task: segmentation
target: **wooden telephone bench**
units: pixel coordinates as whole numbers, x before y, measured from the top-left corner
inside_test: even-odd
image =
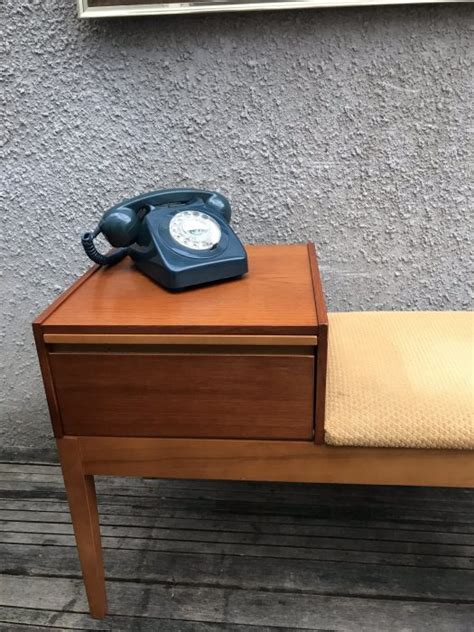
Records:
[[[46,310],[33,325],[50,414],[58,448],[91,614],[102,618],[107,610],[97,507],[93,475],[266,480],[296,480],[312,455],[315,440],[322,441],[327,343],[327,317],[314,246],[308,245],[248,247],[250,273],[242,279],[170,294],[134,269],[130,259],[110,268],[92,268]]]
[[[248,246],[249,273],[242,279],[172,294],[135,270],[128,258],[114,268],[92,268],[37,318],[33,327],[52,423],[58,449],[91,615],[98,618],[105,617],[107,606],[94,475],[270,481],[472,486],[473,482],[473,452],[462,450],[438,450],[366,447],[336,447],[324,445],[328,320],[314,245]],[[333,400],[341,396],[337,383]]]

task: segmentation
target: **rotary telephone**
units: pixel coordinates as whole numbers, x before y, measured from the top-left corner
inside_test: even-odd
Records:
[[[114,265],[129,255],[141,271],[166,288],[176,290],[196,285],[241,276],[248,271],[246,251],[229,225],[231,214],[230,204],[224,196],[216,192],[191,189],[169,189],[147,193],[123,202],[106,211],[94,231],[85,233],[82,238],[82,246],[91,260],[100,265]],[[118,249],[107,255],[99,253],[93,240],[101,232],[111,245]]]

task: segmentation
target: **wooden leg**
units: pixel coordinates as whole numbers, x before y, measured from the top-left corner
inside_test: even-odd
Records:
[[[96,496],[93,476],[84,474],[78,441],[74,438],[57,439],[58,448],[64,480],[74,531],[87,596],[91,615],[95,618],[102,618],[106,615],[107,607],[104,572],[100,536],[100,531]]]

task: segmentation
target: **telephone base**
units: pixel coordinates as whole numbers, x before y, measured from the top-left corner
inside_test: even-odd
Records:
[[[135,264],[136,268],[160,285],[171,291],[178,291],[201,285],[240,277],[247,273],[248,269],[247,258],[244,250],[243,256],[236,258],[229,258],[226,262],[221,259],[215,262],[209,261],[205,262],[198,267],[194,265],[186,269],[175,270],[162,266],[160,257],[154,257],[150,259],[144,259],[141,257],[135,258],[132,251],[130,254]]]

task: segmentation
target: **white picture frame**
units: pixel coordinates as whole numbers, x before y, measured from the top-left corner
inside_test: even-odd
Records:
[[[244,0],[194,0],[187,2],[176,1],[168,2],[160,2],[148,0],[77,0],[79,17],[86,18],[120,17],[131,16],[177,14],[269,10],[363,6],[425,4],[459,2],[459,0],[256,0],[252,1]],[[461,2],[471,2],[471,0],[461,0]]]

